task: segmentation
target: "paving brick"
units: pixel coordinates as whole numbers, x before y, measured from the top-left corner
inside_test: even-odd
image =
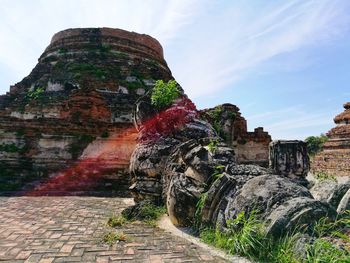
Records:
[[[106,221],[111,214],[118,214],[126,207],[132,204],[132,200],[125,198],[65,197],[0,197],[0,262],[28,262],[50,263],[63,262],[82,262],[86,263],[93,262],[103,263],[116,262],[154,263],[161,262],[229,262],[219,257],[213,256],[205,250],[183,239],[161,230],[142,223],[127,224],[114,230],[127,235],[127,242],[118,242],[111,246],[101,243],[103,235],[110,230],[106,225]]]

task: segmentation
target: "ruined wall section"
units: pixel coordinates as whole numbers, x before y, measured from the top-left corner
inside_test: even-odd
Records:
[[[130,156],[136,144],[137,132],[132,123],[132,113],[136,101],[153,87],[156,80],[161,79],[167,81],[173,78],[163,56],[163,49],[158,41],[149,36],[112,28],[77,28],[64,30],[54,35],[49,45],[40,57],[37,64],[29,75],[11,87],[8,93],[0,97],[0,167],[2,180],[15,182],[24,178],[39,179],[58,171],[62,171],[75,163],[90,159],[104,167],[103,174],[111,178],[125,177],[119,182],[128,185],[128,170]]]
[[[271,136],[260,127],[256,128],[252,133],[247,130],[247,123],[246,118],[242,117],[237,106],[230,104],[223,104],[212,108],[203,110],[200,112],[203,119],[207,120],[214,128],[217,132],[219,136],[223,138],[227,144],[235,150],[236,161],[241,164],[257,164],[266,167],[268,166],[269,154],[269,144],[271,141]]]
[[[324,145],[322,151],[311,158],[311,171],[314,173],[326,173],[330,175],[337,176],[350,176],[350,102],[344,104],[344,111],[335,117],[334,120],[336,127],[332,128],[326,135],[330,138]]]

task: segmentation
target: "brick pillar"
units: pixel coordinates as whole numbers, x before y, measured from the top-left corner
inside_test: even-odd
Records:
[[[269,148],[269,165],[272,170],[277,174],[286,176],[294,178],[306,177],[309,170],[309,159],[308,157],[306,143],[302,141],[294,140],[278,140],[270,143]]]

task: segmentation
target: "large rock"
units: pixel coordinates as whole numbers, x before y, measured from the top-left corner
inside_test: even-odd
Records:
[[[228,218],[232,218],[232,214],[235,212],[227,209],[228,205],[233,202],[234,199],[238,192],[243,186],[247,181],[257,176],[269,174],[271,172],[267,169],[259,166],[251,165],[238,165],[231,163],[225,167],[225,171],[222,176],[216,179],[212,184],[207,192],[203,208],[201,212],[201,222],[203,226],[210,224],[219,226],[220,228],[224,228],[226,225],[226,221]]]
[[[197,204],[201,194],[216,180],[216,176],[220,176],[218,173],[229,163],[234,163],[234,157],[233,150],[222,143],[217,143],[213,149],[207,145],[213,143],[213,139],[208,138],[204,138],[198,141],[193,139],[182,144],[172,154],[169,158],[166,172],[163,178],[163,194],[167,201],[168,213],[172,221],[176,225],[193,225],[194,221],[194,216]],[[179,201],[179,195],[181,198],[182,202]],[[178,220],[184,218],[186,220]]]
[[[161,138],[156,141],[140,143],[137,145],[131,157],[130,166],[130,171],[133,183],[129,190],[131,190],[136,202],[145,199],[151,199],[157,202],[161,202],[162,186],[161,181],[166,165],[167,158],[173,150],[175,146],[179,144],[179,141],[171,138]]]
[[[340,183],[335,180],[320,180],[322,181],[317,181],[314,186],[310,189],[310,191],[315,199],[325,202],[332,206],[336,210],[340,204],[341,201],[345,194],[349,191],[350,187],[350,182],[344,182]]]
[[[337,211],[338,213],[342,213],[348,210],[350,210],[350,188],[343,196],[339,203],[338,208],[337,206]]]
[[[136,200],[149,199],[159,202],[166,199],[164,192],[168,190],[168,183],[165,185],[166,177],[166,168],[170,167],[168,159],[181,143],[195,139],[215,136],[215,132],[209,124],[196,118],[197,112],[194,105],[183,93],[181,87],[179,87],[181,93],[179,98],[175,100],[171,106],[162,110],[156,110],[152,107],[149,93],[147,94],[138,101],[134,113],[134,122],[139,132],[139,142],[131,158],[130,165],[130,171],[133,178],[133,185],[130,187]]]
[[[249,214],[253,209],[259,214],[262,219],[266,218],[272,211],[282,204],[293,198],[300,197],[307,197],[312,198],[312,196],[306,188],[297,184],[286,178],[281,177],[277,175],[270,175],[261,175],[247,181],[237,193],[232,201],[228,205],[226,209],[226,220],[235,218],[238,213],[243,211]]]
[[[323,217],[327,217],[331,219],[334,219],[336,215],[336,211],[333,209],[326,203],[307,197],[298,197],[289,200],[282,204],[272,211],[270,215],[266,218],[266,222],[267,226],[266,228],[267,234],[275,236],[279,236],[286,233],[300,230],[302,230],[298,228],[306,228],[312,231],[314,224]]]

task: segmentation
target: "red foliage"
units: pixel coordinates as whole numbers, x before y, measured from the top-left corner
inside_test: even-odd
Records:
[[[198,114],[195,104],[189,99],[184,96],[175,101],[170,107],[158,113],[154,116],[146,121],[142,124],[140,140],[144,141],[149,140],[155,140],[163,136],[167,136],[175,131],[180,129],[184,127],[188,123],[192,121]]]

